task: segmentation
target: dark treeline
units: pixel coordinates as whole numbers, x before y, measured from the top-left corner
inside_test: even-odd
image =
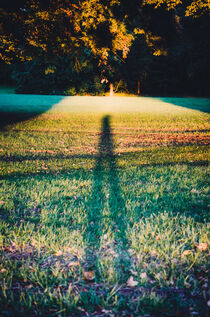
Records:
[[[84,94],[102,95],[113,86],[115,92],[122,92],[143,95],[155,95],[196,96],[205,97],[210,96],[209,82],[210,64],[210,43],[209,39],[210,21],[210,3],[206,0],[169,0],[83,0],[44,0],[40,1],[30,0],[16,0],[15,4],[5,0],[0,1],[0,84],[9,85],[15,85],[17,93],[60,94],[69,95]]]

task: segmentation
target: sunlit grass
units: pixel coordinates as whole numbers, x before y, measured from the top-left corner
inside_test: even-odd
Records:
[[[159,110],[148,102],[142,104],[135,97],[135,112],[101,111],[102,100],[107,111],[106,98],[101,99],[100,109],[95,108],[95,112],[82,111],[72,112],[71,104],[51,109],[46,113],[30,118],[23,122],[10,119],[0,133],[0,174],[0,233],[1,259],[0,263],[1,295],[1,307],[3,311],[13,315],[21,312],[30,315],[36,310],[41,315],[50,314],[84,316],[85,312],[105,316],[105,312],[119,316],[150,314],[154,316],[175,316],[180,313],[187,317],[193,311],[203,315],[207,312],[208,226],[208,185],[207,181],[209,129],[208,114],[201,111],[191,110],[189,101],[186,108],[162,103]],[[83,271],[94,271],[95,279],[91,282],[84,279]],[[131,275],[138,284],[134,287],[127,287],[126,282]],[[92,107],[89,102],[97,99],[83,97],[83,106]],[[200,100],[199,109],[203,106],[203,111],[208,111],[206,100],[203,104]],[[126,101],[116,99],[116,108]]]

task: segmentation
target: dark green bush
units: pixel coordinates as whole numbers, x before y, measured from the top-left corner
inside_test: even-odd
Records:
[[[65,95],[70,96],[75,96],[77,94],[76,89],[75,87],[71,87],[67,89],[64,93]]]
[[[12,77],[15,83],[16,87],[16,93],[33,94],[49,94],[72,95],[104,95],[107,86],[100,82],[100,78],[97,74],[97,70],[92,69],[88,69],[88,71],[84,68],[79,71],[79,72],[75,70],[72,62],[67,58],[57,58],[53,63],[45,62],[41,60],[36,60],[32,62],[27,62],[17,65],[13,68],[13,72]]]

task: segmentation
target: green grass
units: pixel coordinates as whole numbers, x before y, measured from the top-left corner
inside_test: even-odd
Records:
[[[2,95],[0,102],[1,119],[0,146],[0,315],[53,316],[193,316],[207,316],[208,288],[207,282],[208,274],[209,223],[208,161],[209,128],[208,99],[154,98],[63,97],[55,96],[30,96]],[[131,275],[138,284],[132,288],[128,286],[127,282]],[[87,270],[96,277],[88,282],[83,275]]]

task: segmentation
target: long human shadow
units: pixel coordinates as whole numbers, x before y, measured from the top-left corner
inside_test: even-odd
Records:
[[[102,120],[102,126],[99,144],[98,147],[98,154],[93,173],[93,184],[90,202],[86,217],[86,228],[84,234],[84,240],[86,241],[88,250],[87,255],[88,257],[88,252],[94,254],[100,249],[101,241],[101,237],[103,233],[103,229],[111,226],[114,240],[118,244],[122,247],[127,245],[126,232],[127,223],[126,222],[126,207],[119,181],[117,170],[117,166],[110,124],[110,116],[105,116]]]

